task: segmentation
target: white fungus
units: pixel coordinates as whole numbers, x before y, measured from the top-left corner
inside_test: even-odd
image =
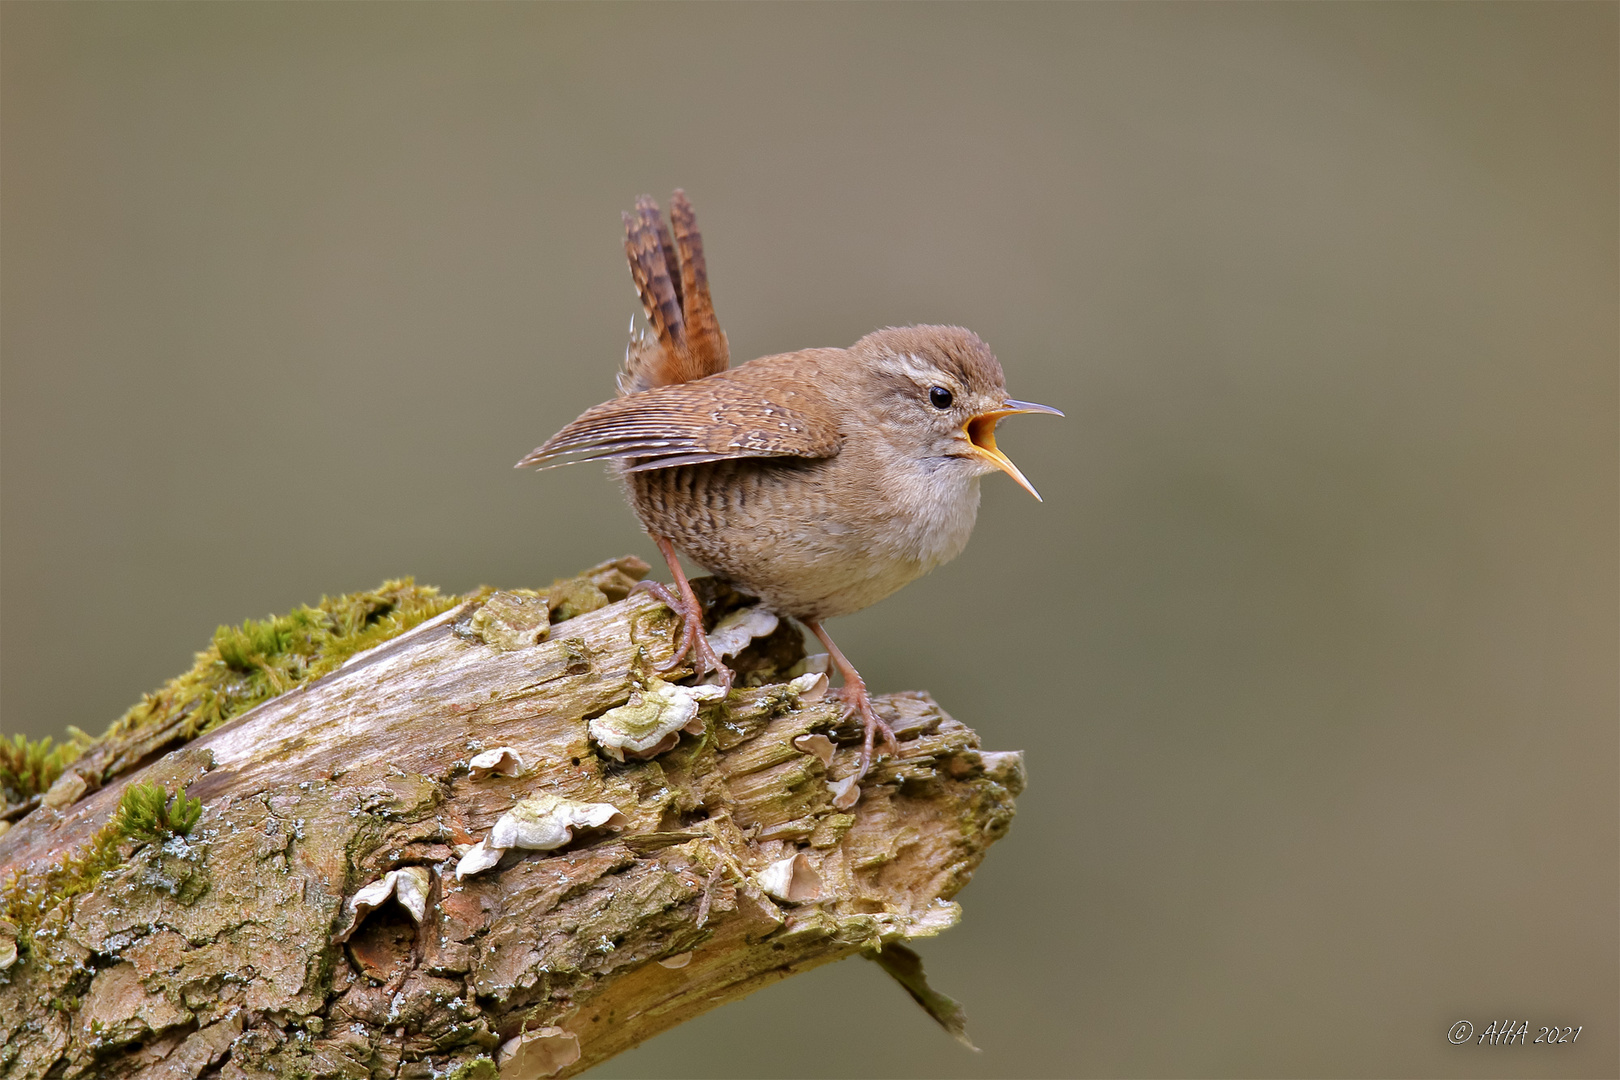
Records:
[[[468,761],[472,780],[486,779],[491,776],[502,776],[513,777],[521,775],[525,770],[525,765],[519,753],[513,747],[503,746],[481,752]]]
[[[628,821],[612,804],[580,802],[550,794],[543,793],[522,800],[496,822],[486,842],[492,847],[551,850],[570,842],[575,828],[621,827]]]
[[[673,747],[683,729],[694,734],[702,733],[702,724],[697,715],[701,703],[720,699],[726,693],[722,687],[710,685],[680,686],[654,677],[649,679],[645,689],[634,692],[628,703],[609,710],[589,723],[589,733],[607,755],[621,762],[627,757],[648,758]]]
[[[853,775],[839,781],[826,781],[828,788],[833,793],[832,805],[839,810],[847,810],[854,806],[859,801],[861,793],[857,777]]]
[[[823,699],[829,691],[829,681],[827,675],[821,672],[808,672],[792,679],[789,684],[797,694],[801,703],[815,703]]]
[[[836,749],[835,744],[825,735],[808,733],[799,735],[792,740],[793,747],[800,752],[816,757],[824,766],[830,764]]]
[[[498,864],[506,849],[498,849],[489,847],[487,839],[467,849],[458,862],[455,871],[458,880],[487,870]]]
[[[791,903],[801,903],[819,899],[823,880],[803,851],[791,856],[772,863],[754,875],[759,887],[770,896]]]
[[[778,616],[758,605],[736,611],[722,618],[707,636],[710,644],[716,654],[724,658],[741,652],[753,639],[767,636],[775,632],[779,624]]]
[[[493,868],[508,849],[552,850],[570,842],[577,828],[621,828],[629,821],[614,805],[605,803],[586,803],[546,793],[522,799],[495,822],[488,836],[465,853],[457,864],[456,873],[459,879]]]
[[[387,902],[390,897],[396,899],[419,925],[426,915],[426,904],[432,881],[431,870],[423,866],[409,866],[387,872],[384,877],[365,886],[356,892],[347,904],[353,921],[339,939],[346,939],[369,913]]]
[[[558,1027],[542,1027],[522,1034],[502,1044],[497,1054],[497,1062],[502,1080],[534,1080],[554,1076],[563,1069],[579,1060],[581,1052],[577,1035]]]

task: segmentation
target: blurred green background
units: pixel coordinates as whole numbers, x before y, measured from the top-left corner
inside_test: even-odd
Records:
[[[0,10],[1,406],[0,722],[8,733],[95,729],[184,666],[216,627],[407,573],[449,589],[535,585],[613,554],[656,553],[598,467],[520,474],[511,463],[611,388],[635,302],[620,248],[619,210],[684,185],[703,225],[717,307],[736,358],[852,340],[886,323],[961,322],[998,350],[1013,393],[1069,412],[1007,422],[1001,440],[1047,500],[988,477],[976,538],[957,562],[832,630],[877,689],[927,688],[996,749],[1025,749],[1031,781],[1014,828],[963,895],[964,924],[921,947],[936,986],[964,1000],[982,1056],[962,1052],[872,966],[853,960],[792,980],[673,1032],[599,1069],[597,1076],[1618,1076],[1617,602],[1617,6],[1610,4],[899,6],[4,5]],[[1508,1018],[1585,1027],[1574,1046],[1448,1046],[1448,1025]]]

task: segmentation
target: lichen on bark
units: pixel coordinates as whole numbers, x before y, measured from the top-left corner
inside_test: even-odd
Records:
[[[619,559],[540,591],[460,597],[405,632],[173,748],[142,768],[108,773],[63,806],[38,805],[0,843],[16,956],[0,973],[0,1072],[7,1076],[569,1076],[684,1020],[776,980],[835,959],[944,930],[959,917],[953,898],[1009,823],[1024,778],[1019,754],[982,752],[975,735],[918,692],[877,698],[902,747],[865,776],[854,809],[838,809],[830,781],[854,773],[859,730],[831,699],[809,700],[788,678],[804,665],[802,638],[784,626],[737,654],[738,686],[725,701],[707,703],[674,747],[648,760],[615,761],[590,738],[590,720],[629,701],[670,653],[679,624],[654,598],[626,593],[646,564]],[[509,849],[483,872],[457,877],[457,861],[507,813],[542,796],[614,808],[612,826],[581,826],[555,851]],[[203,814],[189,830],[110,833],[129,784],[138,780],[149,812],[181,814],[152,791],[201,801]],[[426,903],[350,903],[359,890],[404,870]],[[525,764],[515,775],[468,766],[482,750],[505,746]],[[744,599],[705,583],[712,622]],[[549,629],[529,612],[543,598]]]

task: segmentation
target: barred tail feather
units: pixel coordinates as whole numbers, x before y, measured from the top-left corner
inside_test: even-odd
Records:
[[[633,331],[618,382],[620,394],[632,394],[658,386],[689,381],[727,369],[730,357],[725,336],[718,326],[709,291],[701,238],[692,208],[683,191],[676,190],[671,205],[672,233],[655,201],[649,196],[638,197],[634,214],[622,214],[626,232],[625,248],[630,270],[653,335]]]

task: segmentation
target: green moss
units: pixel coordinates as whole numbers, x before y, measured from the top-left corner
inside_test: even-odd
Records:
[[[186,737],[202,734],[262,702],[330,672],[352,656],[400,634],[454,606],[460,599],[406,578],[385,583],[376,590],[323,598],[318,605],[301,607],[289,613],[217,628],[211,648],[198,655],[193,668],[127,711],[108,731],[111,736],[184,717]]]
[[[77,728],[69,728],[69,740],[55,747],[51,737],[30,741],[20,734],[8,740],[0,736],[0,796],[8,806],[19,803],[47,790],[61,774],[66,766],[78,758],[92,740]]]
[[[88,740],[80,733],[54,750],[50,741],[0,740],[0,772],[7,804],[14,804],[49,786],[69,764],[97,743],[115,740],[148,727],[181,723],[184,737],[195,737],[271,698],[330,672],[354,655],[401,634],[460,602],[406,578],[385,583],[376,590],[323,598],[318,605],[217,630],[211,647],[198,655],[192,668],[145,698],[113,723],[101,740]],[[0,892],[0,914],[23,929],[64,900],[85,891],[120,862],[119,846],[130,840],[145,843],[189,832],[201,813],[200,803],[152,784],[130,785],[112,819],[80,850],[50,869],[7,881]]]
[[[188,834],[201,817],[202,807],[200,800],[190,798],[183,792],[172,793],[156,783],[136,783],[126,788],[112,817],[85,846],[45,872],[10,879],[0,891],[0,916],[18,928],[20,945],[45,914],[64,901],[92,889],[104,874],[122,864],[128,856],[122,846],[130,841],[138,846]]]
[[[200,819],[202,807],[200,800],[191,799],[182,791],[173,795],[157,783],[136,783],[126,787],[113,821],[123,836],[143,843],[163,840],[171,835],[186,836]]]
[[[488,589],[460,598],[402,577],[373,590],[330,597],[288,613],[218,628],[208,649],[197,654],[194,666],[127,710],[99,740],[70,728],[70,740],[54,747],[51,740],[0,739],[0,794],[11,807],[49,788],[67,766],[91,751],[100,754],[123,743],[138,743],[144,731],[177,727],[180,738],[191,739],[274,697],[332,672],[353,656],[400,635],[468,599],[487,595]],[[200,804],[181,793],[173,795],[152,783],[128,787],[116,813],[84,846],[54,866],[0,883],[0,915],[24,930],[63,901],[91,889],[104,874],[121,863],[120,847],[131,841],[145,843],[188,833],[200,817]],[[648,565],[632,556],[603,563],[553,585],[556,594],[552,622],[604,602],[623,598]],[[124,769],[108,765],[98,782],[106,784]],[[112,752],[101,760],[118,760]]]
[[[438,589],[404,578],[386,582],[375,590],[323,598],[316,606],[303,606],[288,613],[218,628],[208,649],[198,654],[191,669],[148,695],[118,718],[100,739],[92,739],[73,728],[70,740],[54,747],[51,740],[0,739],[0,794],[6,806],[16,805],[47,789],[71,763],[96,747],[104,752],[92,759],[91,787],[111,781],[127,762],[145,757],[145,747],[127,756],[117,750],[118,743],[137,742],[142,733],[161,729],[187,741],[207,732],[263,702],[331,672],[353,656],[401,634],[466,600],[489,594],[488,588],[466,597],[442,595]],[[629,556],[602,563],[570,578],[558,579],[546,595],[553,624],[624,597],[648,568],[643,561]]]
[[[494,1061],[487,1057],[480,1057],[460,1064],[445,1076],[445,1080],[498,1080],[499,1072]]]
[[[90,753],[86,775],[92,789],[111,781],[131,764],[146,757],[150,748],[138,745],[144,732],[164,730],[163,741],[194,738],[267,700],[328,673],[353,656],[401,634],[461,601],[406,578],[386,582],[375,590],[322,598],[318,605],[301,607],[287,614],[217,628],[210,648],[196,655],[194,666],[130,708],[97,740],[70,726],[68,739],[58,746],[49,738],[30,742],[21,736],[0,739],[0,807],[15,807],[49,788],[68,766]]]

